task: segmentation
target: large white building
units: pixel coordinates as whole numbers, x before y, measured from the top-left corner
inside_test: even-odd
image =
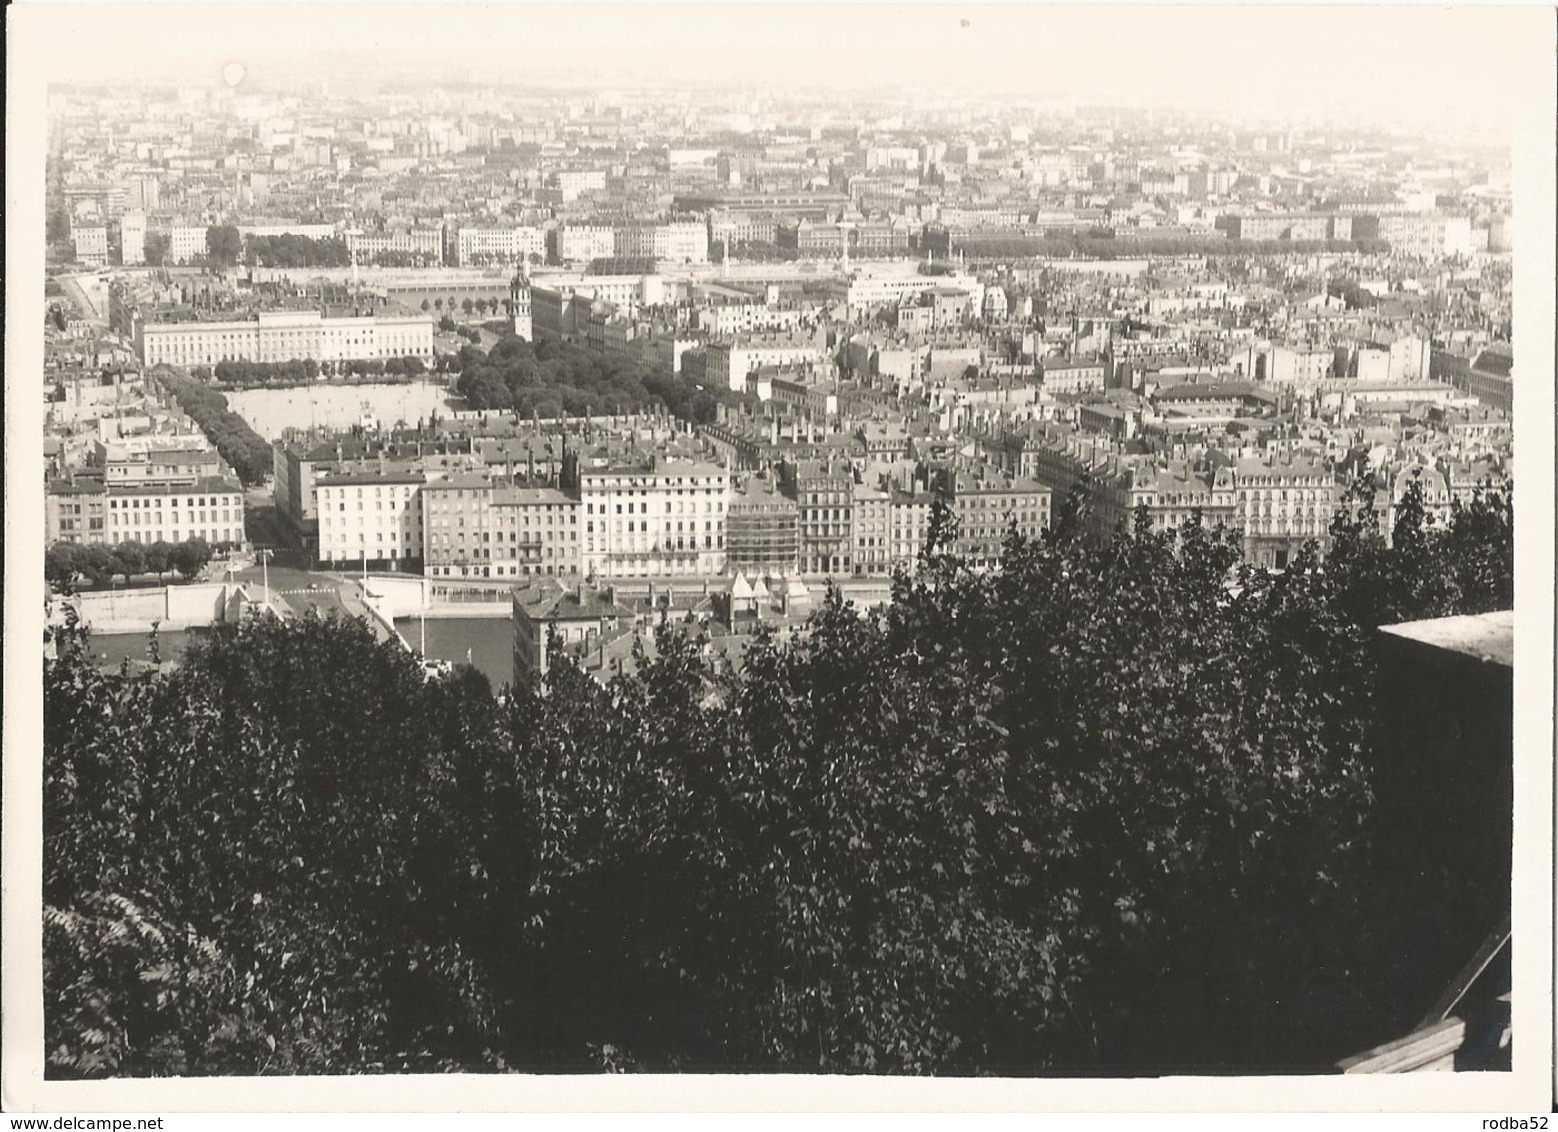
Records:
[[[623,258],[651,258],[671,261],[678,264],[702,264],[708,262],[709,237],[706,223],[697,221],[656,224],[636,224],[620,225],[614,229],[614,255]]]
[[[1418,214],[1385,215],[1378,218],[1379,237],[1389,242],[1393,252],[1432,261],[1447,257],[1471,255],[1473,249],[1471,224],[1468,217],[1430,213]]]
[[[108,240],[106,227],[100,224],[73,226],[71,233],[75,257],[78,262],[92,266],[106,266],[108,256]]]
[[[209,478],[178,486],[114,487],[107,490],[105,544],[114,545],[124,542],[150,544],[162,541],[173,543],[198,538],[214,546],[238,546],[244,542],[244,498],[241,486],[234,481],[220,478]]]
[[[760,332],[793,331],[802,324],[802,311],[793,307],[774,307],[755,302],[715,304],[701,308],[696,313],[697,328],[709,335],[719,337]]]
[[[984,286],[975,279],[961,276],[945,276],[900,272],[874,273],[858,272],[849,280],[846,296],[849,314],[853,317],[860,312],[882,305],[897,305],[922,293],[939,289],[954,289],[967,293],[967,306],[972,312],[983,308]]]
[[[586,263],[591,260],[610,258],[616,255],[616,236],[613,228],[603,225],[580,225],[568,224],[555,230],[555,240],[556,258],[563,263]]]
[[[444,264],[444,229],[440,226],[429,228],[413,228],[379,233],[347,232],[346,237],[348,247],[355,261],[364,264],[372,263],[374,259],[387,253],[394,253],[424,256],[436,265]]]
[[[144,213],[137,211],[123,213],[120,222],[121,244],[121,262],[126,266],[135,266],[145,263],[145,240],[147,229],[146,217]]]
[[[809,340],[778,337],[772,340],[754,339],[709,343],[705,348],[705,381],[708,386],[742,392],[746,390],[747,376],[763,366],[796,367],[807,365],[825,366],[829,357],[827,349]]]
[[[272,362],[309,359],[320,361],[365,360],[410,357],[432,359],[434,324],[427,315],[384,315],[327,319],[317,311],[259,312],[240,320],[147,323],[136,317],[134,324],[134,346],[144,365],[212,365],[225,360]]]
[[[1288,386],[1301,391],[1312,391],[1330,376],[1335,357],[1334,350],[1320,348],[1292,347],[1281,345],[1272,348],[1268,359],[1267,380],[1274,385]]]
[[[729,480],[727,471],[711,463],[652,460],[646,464],[580,470],[582,540],[581,563],[585,574],[598,578],[709,576],[723,573],[726,559],[725,541]]]
[[[461,227],[456,235],[455,248],[459,264],[465,266],[490,262],[503,263],[514,263],[526,260],[532,256],[545,257],[545,239],[541,229],[527,226],[512,227]]]
[[[175,265],[199,262],[207,255],[207,228],[203,225],[193,225],[175,224],[170,228],[167,255],[168,262]]]
[[[374,563],[396,565],[421,558],[423,544],[421,491],[426,477],[420,473],[372,472],[329,476],[317,480],[314,486],[319,532],[319,559],[328,564]]]

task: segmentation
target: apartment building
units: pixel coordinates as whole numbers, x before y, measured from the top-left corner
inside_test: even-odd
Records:
[[[1104,358],[1096,356],[1052,356],[1042,359],[1042,385],[1045,393],[1052,395],[1099,391],[1105,387],[1106,367]]]
[[[727,388],[737,392],[745,391],[748,375],[763,367],[797,368],[808,365],[824,366],[829,358],[826,349],[807,338],[778,335],[773,337],[739,338],[724,342],[710,342],[702,349],[704,381],[710,388]]]
[[[168,232],[169,240],[166,256],[167,262],[176,265],[185,265],[201,262],[207,256],[207,227],[202,225],[173,224]]]
[[[1210,472],[1198,472],[1182,461],[1171,461],[1161,465],[1139,466],[1131,469],[1128,506],[1133,514],[1138,505],[1146,507],[1149,513],[1149,525],[1156,530],[1180,529],[1199,513],[1204,526],[1232,525],[1236,500],[1234,474],[1232,468],[1222,467]]]
[[[1443,530],[1448,526],[1451,516],[1452,491],[1443,474],[1438,469],[1418,464],[1410,464],[1397,471],[1388,490],[1378,492],[1376,507],[1381,512],[1381,530],[1388,542],[1392,540],[1400,505],[1411,485],[1415,483],[1421,487],[1425,524],[1431,529]]]
[[[786,490],[796,502],[799,511],[800,571],[806,575],[847,575],[853,573],[854,549],[853,510],[855,482],[852,470],[847,463],[832,461],[801,461],[783,466],[782,475]]]
[[[759,333],[789,332],[797,330],[801,326],[802,312],[797,308],[775,307],[755,302],[717,304],[699,308],[696,313],[697,328],[710,336],[723,337]]]
[[[605,190],[607,177],[605,170],[558,170],[548,178],[549,186],[559,192],[562,203],[573,203],[581,194]]]
[[[560,263],[587,263],[593,260],[611,258],[616,255],[616,233],[612,227],[603,225],[565,224],[547,233],[550,244],[551,258]]]
[[[176,543],[197,537],[217,548],[241,546],[244,541],[244,499],[241,485],[231,479],[211,477],[175,486],[130,486],[108,489],[106,541],[109,545],[130,541],[150,544],[160,541]]]
[[[345,238],[354,262],[368,264],[387,254],[401,254],[422,257],[434,265],[441,266],[445,263],[445,229],[440,225],[436,227],[415,227],[384,232],[348,232]]]
[[[126,266],[136,266],[145,263],[145,242],[147,231],[147,220],[144,212],[126,212],[120,220],[121,263]]]
[[[1298,391],[1313,391],[1329,377],[1335,360],[1334,352],[1330,349],[1278,346],[1273,348],[1267,358],[1266,378],[1272,385],[1285,386]]]
[[[910,246],[910,230],[907,224],[900,221],[863,221],[852,225],[849,236],[849,244],[852,255],[857,254],[862,257],[899,254],[907,252]]]
[[[799,559],[799,514],[795,501],[780,492],[771,480],[753,475],[731,495],[727,516],[727,570],[749,575],[788,574],[797,571]]]
[[[555,488],[521,488],[495,483],[480,475],[460,474],[427,484],[423,491],[424,530],[423,567],[427,576],[447,578],[511,578],[545,576],[576,576],[581,572],[579,500]]]
[[[1214,222],[1214,228],[1225,233],[1229,239],[1258,240],[1322,241],[1351,238],[1351,217],[1342,218],[1327,214],[1289,213],[1248,213],[1220,215]],[[1339,226],[1349,235],[1337,235]]]
[[[885,576],[891,573],[893,560],[892,549],[892,497],[890,492],[862,483],[853,485],[851,514],[852,522],[852,546],[851,553],[853,574],[867,576]]]
[[[729,474],[717,465],[693,461],[669,461],[650,456],[645,462],[580,469],[579,484],[583,523],[581,562],[585,575],[602,578],[710,576],[725,572]]]
[[[90,481],[77,484],[57,480],[47,486],[45,494],[45,543],[66,542],[85,544],[104,544],[110,542],[106,535],[107,491],[103,482]]]
[[[1377,233],[1379,238],[1389,243],[1393,252],[1432,261],[1452,256],[1469,256],[1474,250],[1469,217],[1429,213],[1385,215],[1377,217]]]
[[[532,256],[543,259],[546,253],[545,236],[540,228],[526,226],[504,227],[462,226],[455,235],[455,248],[458,264],[468,266],[496,263],[509,264],[527,262]]]
[[[889,493],[889,569],[900,568],[911,573],[917,570],[920,554],[924,550],[929,532],[933,496],[911,478],[904,488],[893,486]]]
[[[511,598],[511,615],[514,628],[513,679],[516,686],[529,686],[545,676],[550,666],[549,641],[555,636],[560,646],[576,654],[593,652],[630,631],[635,623],[633,612],[616,604],[610,591],[579,583],[565,584],[555,579],[538,579],[515,588]]]
[[[798,221],[777,224],[774,243],[780,248],[794,250],[805,256],[841,256],[848,245],[848,235],[845,228],[835,223],[820,223],[803,219]]]
[[[742,245],[774,245],[776,240],[778,219],[771,213],[730,212],[717,210],[708,214],[708,233],[710,242],[723,241],[727,257],[733,248]]]
[[[233,475],[232,470],[217,452],[208,448],[150,447],[137,447],[129,449],[117,444],[96,444],[100,451],[105,484],[110,490],[131,487],[181,487],[209,479],[230,479]]]
[[[658,224],[628,224],[616,226],[613,230],[613,253],[617,258],[667,260],[679,264],[702,264],[708,262],[709,237],[706,223],[701,221],[683,221]]]
[[[1008,527],[1014,524],[1020,534],[1036,540],[1049,527],[1051,519],[1051,490],[1035,481],[1009,477],[962,472],[944,474],[938,487],[957,522],[958,534],[953,549],[975,569],[990,568],[999,563]]]
[[[108,259],[108,235],[106,226],[99,224],[90,225],[72,225],[71,232],[75,259],[82,264],[97,267],[106,266]]]
[[[289,236],[299,236],[314,240],[334,239],[338,235],[335,225],[327,223],[309,223],[293,220],[285,220],[239,224],[235,225],[242,239]]]
[[[420,565],[423,551],[422,508],[421,492],[427,480],[424,472],[404,470],[325,475],[317,479],[314,486],[318,522],[319,560],[326,565],[347,566],[361,563],[378,568],[415,569]]]
[[[1342,494],[1334,473],[1315,457],[1284,455],[1273,459],[1241,458],[1233,464],[1232,489],[1234,507],[1231,522],[1243,532],[1244,557],[1253,564],[1281,569],[1285,567],[1306,540],[1315,539],[1323,552],[1328,548],[1328,526]]]

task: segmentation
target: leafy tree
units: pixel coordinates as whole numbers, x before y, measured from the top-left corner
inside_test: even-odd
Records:
[[[77,544],[63,541],[55,543],[48,547],[45,553],[44,571],[46,580],[57,588],[62,589],[68,586],[82,570],[79,558],[81,548]]]
[[[1000,568],[978,573],[956,556],[957,518],[938,504],[919,573],[895,578],[891,605],[863,616],[833,591],[798,633],[757,632],[737,673],[696,626],[663,623],[604,684],[557,642],[541,689],[515,688],[501,709],[475,674],[425,683],[413,658],[350,622],[253,620],[192,647],[179,671],[146,680],[96,672],[68,626],[45,670],[45,989],[50,1067],[58,1074],[486,1068],[991,1073],[1305,1070],[1374,1041],[1381,974],[1400,961],[1372,927],[1375,898],[1399,878],[1381,874],[1368,754],[1374,680],[1367,617],[1427,601],[1460,610],[1488,595],[1424,585],[1431,554],[1444,574],[1501,585],[1508,496],[1480,496],[1447,531],[1416,530],[1409,490],[1390,547],[1378,536],[1372,489],[1338,519],[1328,562],[1308,548],[1279,576],[1240,563],[1239,534],[1193,520],[1176,532],[1151,530],[1146,512],[1101,544],[1085,537],[1083,488],[1054,532],[1034,541],[1009,531]],[[570,357],[563,346],[504,343],[464,360],[476,381]]]
[[[119,562],[111,550],[104,545],[89,545],[81,547],[78,553],[77,562],[78,567],[94,585],[104,585],[110,582],[114,575],[119,572]]]
[[[340,267],[350,265],[350,252],[345,240],[340,237],[313,238],[300,234],[289,233],[275,236],[251,236],[245,241],[244,256],[246,263],[268,267],[287,268]]]
[[[151,544],[145,548],[145,570],[156,574],[160,583],[164,575],[172,566],[173,545],[165,541],[160,540]]]
[[[474,408],[509,408],[551,416],[563,413],[581,414],[587,406],[618,405],[626,411],[641,410],[660,402],[684,420],[712,421],[718,403],[744,400],[744,395],[707,392],[672,376],[650,370],[631,358],[600,353],[552,338],[533,344],[511,333],[502,337],[489,354],[462,350],[457,370],[462,375],[456,387]],[[506,386],[507,396],[498,390]]]
[[[126,540],[113,548],[113,554],[120,572],[125,575],[127,583],[134,575],[144,573],[147,569],[147,556],[141,543]]]
[[[206,251],[212,263],[222,266],[231,266],[237,264],[243,252],[243,243],[241,235],[236,227],[229,225],[217,225],[208,227],[206,235]]]
[[[170,563],[185,579],[193,579],[211,559],[211,547],[199,538],[184,541],[174,546],[170,556]]]
[[[487,1047],[486,1007],[460,946],[447,935],[451,882],[464,865],[459,844],[434,828],[449,819],[437,800],[454,697],[422,682],[407,654],[375,643],[364,625],[258,620],[189,648],[182,670],[147,683],[95,672],[76,628],[59,634],[59,659],[46,662],[44,949],[46,1054],[51,1075],[291,1073],[341,1069],[400,1071],[502,1067]],[[385,712],[377,735],[356,725],[364,708]]]
[[[1457,607],[1460,612],[1477,613],[1514,608],[1514,525],[1512,484],[1506,481],[1501,484],[1485,483],[1476,488],[1470,503],[1452,500],[1450,524],[1444,538],[1444,551],[1457,595]]]

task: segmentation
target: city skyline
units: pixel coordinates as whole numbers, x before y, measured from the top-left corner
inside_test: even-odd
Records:
[[[331,71],[393,82],[400,67],[406,79],[560,83],[594,87],[747,85],[753,88],[897,89],[958,97],[995,96],[1218,114],[1256,120],[1374,119],[1414,130],[1485,136],[1510,118],[1518,93],[1500,81],[1450,85],[1436,78],[1468,60],[1496,58],[1521,14],[1520,9],[1255,5],[1251,7],[736,4],[510,4],[463,6],[457,23],[443,6],[285,3],[264,9],[240,3],[203,6],[60,5],[47,13],[73,37],[75,50],[57,62],[56,81],[82,83],[163,73],[220,84],[224,67],[239,64],[249,88],[329,81]],[[277,19],[296,24],[308,45],[272,47],[258,29],[273,30]],[[479,45],[470,42],[471,16],[483,22]],[[1175,40],[1197,46],[1165,50]],[[494,46],[514,57],[493,59]]]

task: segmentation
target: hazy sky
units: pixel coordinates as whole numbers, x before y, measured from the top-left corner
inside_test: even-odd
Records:
[[[212,81],[226,62],[242,62],[256,79],[295,69],[304,51],[309,72],[360,59],[387,72],[447,65],[452,73],[596,77],[605,85],[684,78],[778,86],[911,85],[946,93],[1022,92],[1031,96],[1174,106],[1276,116],[1392,113],[1413,124],[1498,129],[1512,99],[1500,64],[1512,39],[1552,25],[1532,25],[1533,9],[1233,5],[1216,7],[1141,6],[704,4],[316,4],[274,2],[265,6],[213,2],[194,7],[161,4],[39,5],[55,24],[49,39],[63,48],[50,67],[61,81],[184,73],[195,81]]]

